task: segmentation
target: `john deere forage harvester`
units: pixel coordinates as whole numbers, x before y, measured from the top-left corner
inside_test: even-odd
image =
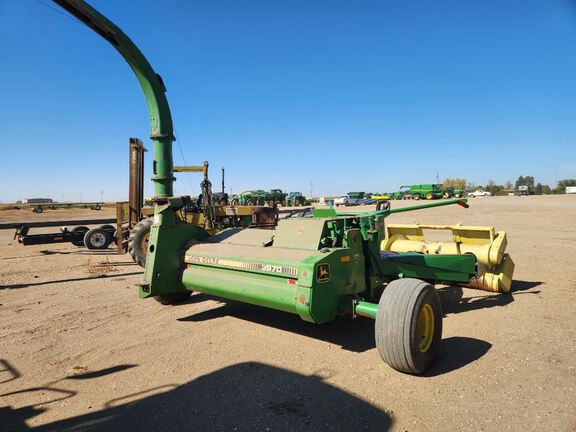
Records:
[[[479,259],[475,254],[486,250],[473,247],[461,250],[454,246],[449,254],[427,254],[411,250],[423,246],[419,238],[396,243],[409,251],[382,250],[382,242],[385,238],[385,219],[390,213],[457,203],[467,207],[464,200],[435,203],[409,208],[358,213],[337,214],[333,209],[315,211],[312,218],[293,218],[280,221],[276,230],[248,230],[233,228],[211,236],[203,228],[179,221],[176,214],[190,198],[173,196],[172,121],[163,83],[137,48],[121,30],[83,1],[53,0],[112,44],[129,63],[141,84],[148,104],[154,145],[153,177],[154,187],[154,221],[151,229],[144,277],[139,289],[141,298],[157,298],[163,303],[181,302],[194,290],[225,298],[276,309],[300,316],[303,320],[319,324],[334,320],[338,315],[363,316],[375,319],[376,347],[382,359],[397,370],[418,374],[428,367],[439,347],[442,330],[442,311],[438,295],[432,285],[437,282],[471,284],[478,278]],[[511,280],[513,265],[508,256],[506,266],[485,268],[484,279]],[[507,275],[485,276],[490,271],[507,270]]]

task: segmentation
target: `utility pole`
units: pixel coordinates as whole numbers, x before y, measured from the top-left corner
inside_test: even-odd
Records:
[[[555,169],[555,186],[554,186],[555,188],[558,187],[558,166],[556,166]]]
[[[222,194],[226,193],[225,192],[225,169],[226,168],[222,167]]]

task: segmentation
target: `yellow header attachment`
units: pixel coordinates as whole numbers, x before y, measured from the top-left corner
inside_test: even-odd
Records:
[[[489,291],[506,293],[510,291],[514,266],[512,259],[505,252],[507,244],[507,236],[505,231],[495,231],[493,227],[483,226],[404,224],[387,224],[386,229],[386,239],[381,242],[381,249],[396,252],[414,252],[426,254],[463,254],[470,253],[476,256],[478,264],[478,275],[468,286]],[[425,239],[424,230],[450,230],[452,235],[452,242],[446,241],[430,241]]]

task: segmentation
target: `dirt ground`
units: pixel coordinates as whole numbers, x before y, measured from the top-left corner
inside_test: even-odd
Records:
[[[90,430],[191,431],[319,430],[423,431],[446,430],[495,431],[576,431],[576,196],[532,197],[497,197],[473,199],[469,210],[453,206],[391,216],[387,221],[493,225],[509,233],[509,252],[517,264],[511,296],[457,288],[440,289],[445,314],[442,350],[434,365],[423,377],[397,373],[380,360],[375,348],[372,320],[343,318],[322,327],[302,322],[297,316],[195,294],[185,305],[163,306],[153,300],[139,300],[135,286],[142,272],[126,255],[118,255],[112,250],[96,252],[66,244],[23,247],[12,240],[13,231],[0,231],[0,431]],[[73,211],[48,211],[40,216],[25,212],[0,212],[0,222],[68,218],[72,215],[108,216],[107,212]]]

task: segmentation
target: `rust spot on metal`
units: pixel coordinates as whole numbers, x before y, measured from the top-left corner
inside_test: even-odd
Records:
[[[254,207],[252,215],[252,222],[250,226],[254,228],[269,229],[274,229],[277,223],[277,209],[272,207]]]

